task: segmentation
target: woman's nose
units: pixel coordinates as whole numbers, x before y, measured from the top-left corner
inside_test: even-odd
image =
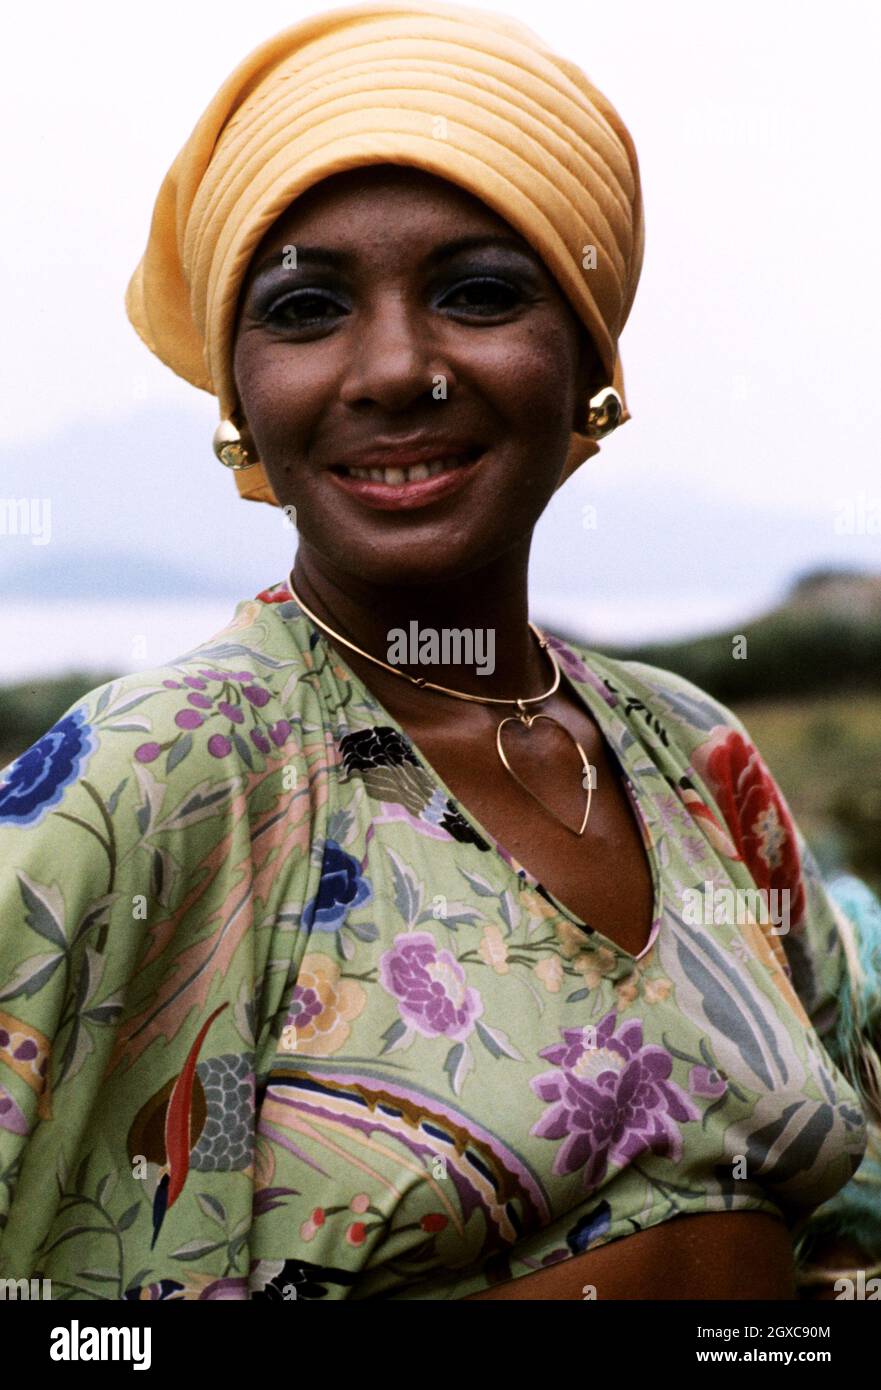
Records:
[[[369,398],[390,409],[398,409],[431,387],[444,398],[450,373],[448,364],[440,352],[429,314],[397,292],[380,297],[360,313],[356,332],[352,336],[351,357],[341,390],[341,398],[349,405]]]

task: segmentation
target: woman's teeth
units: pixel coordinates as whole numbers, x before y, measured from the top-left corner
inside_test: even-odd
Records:
[[[450,469],[463,466],[466,460],[461,457],[438,459],[401,468],[343,468],[344,475],[390,485],[401,485],[430,478]]]

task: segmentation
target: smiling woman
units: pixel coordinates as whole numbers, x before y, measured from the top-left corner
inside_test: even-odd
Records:
[[[5,1193],[0,1274],[50,1278],[59,1298],[444,1299],[793,1298],[837,1243],[867,1273],[881,1257],[878,927],[834,901],[760,754],[734,713],[676,674],[567,643],[529,623],[528,562],[534,528],[556,489],[628,415],[618,348],[643,263],[643,217],[637,155],[621,117],[581,71],[516,22],[460,6],[390,4],[331,10],[284,31],[249,55],[217,92],[166,176],[126,305],[141,338],[174,371],[219,398],[215,451],[245,498],[291,510],[300,536],[293,570],[239,605],[227,626],[172,664],[95,689],[6,772],[0,785],[0,1175]],[[786,932],[761,906],[786,901]]]
[[[524,588],[511,582],[512,569],[524,569],[532,529],[559,482],[579,404],[601,386],[604,367],[578,328],[576,316],[538,256],[474,196],[422,170],[380,165],[334,175],[301,197],[268,232],[242,288],[233,362],[245,444],[261,463],[279,505],[295,504],[301,541],[297,564],[304,590],[317,599],[315,566],[340,570],[340,535],[348,536],[346,567],[359,588],[357,607],[373,609],[369,630],[345,613],[347,628],[368,638],[367,650],[384,651],[392,610],[365,587],[388,589],[459,582],[478,568],[504,566],[500,581],[507,596]],[[469,627],[478,626],[480,599],[467,580],[460,614],[448,592],[442,610]],[[311,257],[297,255],[298,269],[284,269],[285,247],[310,245],[322,235],[321,263],[331,256],[335,269],[314,270]]]

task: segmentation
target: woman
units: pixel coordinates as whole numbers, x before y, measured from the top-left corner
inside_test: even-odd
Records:
[[[683,678],[530,630],[526,567],[533,529],[556,487],[627,414],[617,344],[642,267],[643,223],[637,156],[621,118],[582,73],[521,26],[480,11],[429,4],[335,9],[272,38],[237,68],[208,107],[165,179],[126,305],[138,333],[172,369],[220,398],[216,451],[246,497],[290,509],[300,536],[293,573],[239,606],[228,627],[176,663],[95,689],[6,772],[0,792],[0,846],[5,870],[0,943],[0,1154],[8,1198],[0,1274],[51,1278],[55,1298],[788,1298],[841,1255],[866,1271],[881,1257],[875,1142],[878,1014],[875,938],[833,902],[763,760],[735,715]],[[773,921],[755,909],[760,894],[786,907]]]

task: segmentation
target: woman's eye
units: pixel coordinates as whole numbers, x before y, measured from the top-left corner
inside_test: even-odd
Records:
[[[315,291],[304,290],[288,296],[272,305],[264,316],[266,322],[297,327],[310,325],[324,321],[327,315],[319,312],[322,308],[326,310],[341,307],[326,295]],[[315,312],[309,312],[310,306]]]
[[[491,313],[502,313],[523,299],[523,292],[517,287],[505,281],[488,277],[480,277],[464,282],[452,292],[444,302],[448,305],[464,296],[468,302],[464,306],[468,311],[480,313],[484,309],[488,308]]]
[[[523,291],[515,285],[493,277],[478,277],[464,282],[448,293],[442,303],[443,307],[455,308],[461,313],[486,317],[505,313],[524,298]],[[337,315],[347,313],[346,309],[324,292],[304,289],[290,294],[270,306],[262,316],[265,323],[284,328],[308,328],[330,324]]]

